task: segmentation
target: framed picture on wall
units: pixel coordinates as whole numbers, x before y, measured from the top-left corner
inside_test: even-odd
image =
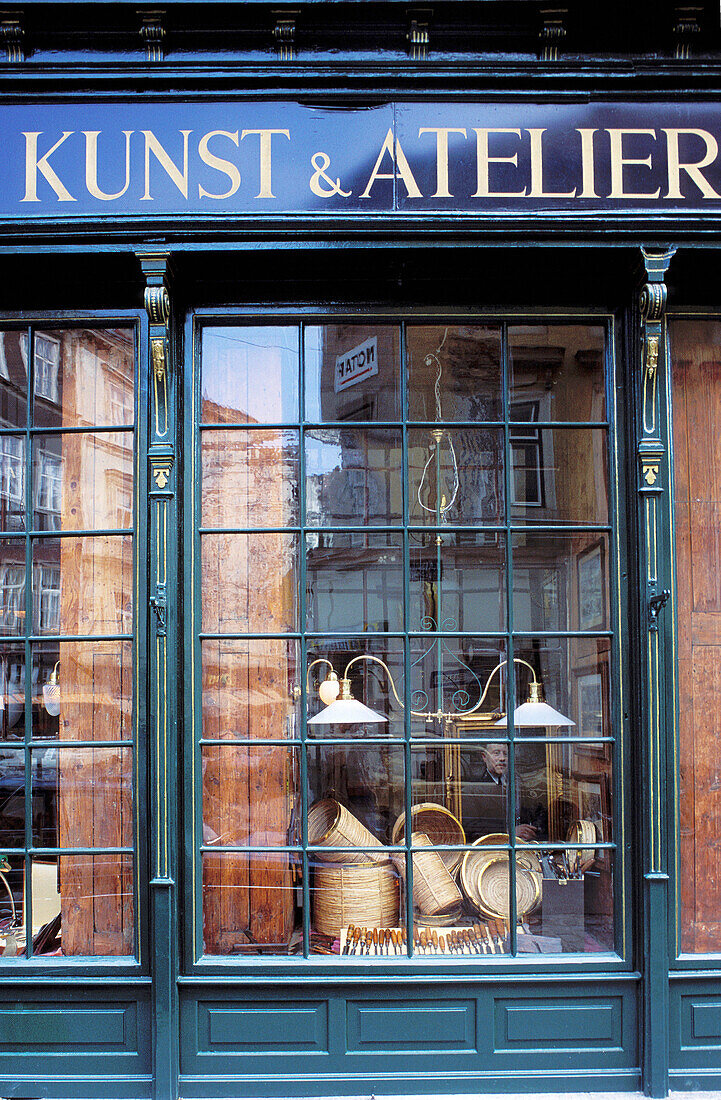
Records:
[[[603,683],[601,671],[592,671],[577,677],[577,705],[578,711],[577,732],[580,737],[604,737],[604,714]]]
[[[606,628],[604,542],[599,540],[577,556],[578,613],[580,630],[589,631]]]

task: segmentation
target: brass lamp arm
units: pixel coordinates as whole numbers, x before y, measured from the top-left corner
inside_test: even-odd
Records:
[[[335,672],[334,668],[330,660],[323,658],[318,658],[311,662],[307,669],[306,678],[306,688],[308,695],[310,692],[310,672],[316,665],[323,664],[327,665],[332,672]]]
[[[400,707],[405,711],[405,705],[399,696],[397,692],[391,671],[385,662],[381,659],[370,654],[360,654],[349,661],[345,668],[341,682],[342,686],[349,688],[350,683],[348,674],[350,669],[355,663],[367,661],[377,663],[383,668],[388,677],[393,694]],[[425,719],[429,719],[437,716],[433,714],[428,714],[410,709],[409,712],[412,716]]]
[[[418,712],[411,709],[408,711],[412,716],[428,720],[436,719],[440,721],[453,719],[466,718],[477,712],[483,704],[493,678],[498,671],[509,663],[507,658],[496,665],[489,675],[480,697],[474,706],[468,710],[457,712]],[[360,654],[349,661],[345,668],[341,684],[343,688],[349,692],[350,688],[349,671],[354,664],[367,661],[377,663],[383,668],[388,677],[393,694],[400,707],[405,711],[405,704],[398,695],[390,669],[383,660],[370,654]],[[512,662],[521,664],[529,669],[533,678],[533,685],[538,683],[535,671],[532,665],[523,659],[514,657]]]

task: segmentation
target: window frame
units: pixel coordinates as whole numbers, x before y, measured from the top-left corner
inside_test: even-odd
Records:
[[[630,824],[628,726],[623,699],[629,699],[629,633],[620,631],[620,624],[628,619],[628,594],[622,580],[628,555],[628,529],[625,525],[626,475],[622,390],[620,327],[615,313],[599,309],[504,309],[359,307],[356,302],[346,307],[229,305],[188,309],[185,323],[186,369],[184,373],[184,451],[190,463],[183,501],[184,515],[185,606],[194,609],[186,615],[183,638],[192,671],[185,681],[185,740],[194,750],[186,761],[184,780],[189,795],[201,796],[195,754],[198,750],[200,711],[200,666],[197,641],[199,606],[195,562],[199,559],[200,493],[194,490],[199,480],[200,406],[200,339],[205,326],[349,324],[486,324],[581,323],[603,325],[606,335],[606,422],[608,429],[609,522],[614,570],[610,576],[612,645],[620,690],[611,693],[612,727],[620,732],[613,745],[613,833],[617,864],[614,874],[614,923],[617,952],[573,956],[570,965],[567,956],[485,957],[481,969],[472,957],[447,960],[434,956],[374,960],[368,973],[377,972],[379,965],[393,972],[411,965],[413,974],[444,973],[458,977],[468,968],[484,973],[568,973],[570,968],[591,972],[627,971],[631,964],[632,950],[631,876],[632,864],[626,836]],[[202,891],[193,889],[200,867],[196,853],[198,818],[196,798],[186,797],[183,805],[193,807],[185,814],[184,839],[186,852],[191,852],[185,870],[183,971],[189,976],[271,972],[284,978],[308,972],[351,977],[367,971],[354,960],[337,959],[331,966],[320,956],[206,956],[202,954]]]

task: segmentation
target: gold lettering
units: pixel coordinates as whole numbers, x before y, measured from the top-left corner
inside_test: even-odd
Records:
[[[598,198],[595,187],[594,145],[593,139],[597,129],[580,128],[576,130],[581,136],[582,174],[582,190],[578,198]]]
[[[494,133],[511,134],[521,138],[521,129],[495,128],[474,128],[476,135],[477,175],[477,188],[473,197],[524,197],[526,193],[526,188],[519,192],[497,192],[489,190],[489,164],[509,163],[516,167],[518,166],[518,157],[517,152],[509,157],[490,157],[489,152],[489,135]]]
[[[407,159],[399,141],[396,139],[394,147],[393,130],[389,128],[365,190],[360,197],[369,199],[372,186],[379,179],[394,180],[397,174],[403,181],[409,198],[423,198],[422,193],[418,187]],[[394,170],[390,173],[381,173],[379,169],[386,154],[390,155]]]
[[[223,158],[218,157],[209,151],[209,140],[214,137],[219,136],[225,137],[232,141],[237,147],[239,144],[238,131],[232,132],[220,130],[215,130],[205,134],[201,139],[198,147],[200,159],[210,167],[227,175],[230,181],[230,187],[224,193],[213,193],[205,190],[201,184],[198,185],[199,198],[205,197],[217,199],[226,199],[236,193],[240,187],[241,177],[239,170],[235,164]]]
[[[151,130],[142,130],[145,140],[145,191],[141,198],[146,201],[153,199],[150,190],[150,156],[151,152],[172,181],[186,199],[188,198],[188,140],[192,130],[181,130],[180,132],[183,136],[183,166],[182,170],[178,168]]]
[[[545,192],[543,188],[543,139],[542,135],[546,132],[546,128],[529,128],[531,159],[531,187],[528,193],[529,197],[550,198],[576,197],[576,188],[569,192],[564,193],[552,192]]]
[[[651,154],[647,158],[637,159],[628,159],[623,156],[623,137],[629,135],[646,135],[656,139],[656,133],[654,129],[608,129],[611,146],[611,191],[608,198],[658,198],[660,194],[660,186],[654,193],[634,192],[624,192],[623,171],[625,166],[644,166],[652,169]]]
[[[55,192],[60,202],[77,201],[69,192],[48,162],[49,157],[75,132],[64,130],[62,136],[38,161],[38,139],[44,132],[23,132],[26,142],[25,185],[25,194],[21,202],[40,201],[37,193],[38,171],[43,176]]]
[[[259,135],[260,159],[260,189],[256,198],[274,198],[272,191],[272,180],[271,163],[272,135],[282,135],[290,140],[290,132],[286,129],[251,129],[241,131],[241,142],[247,135]]]
[[[709,166],[716,160],[718,153],[718,144],[714,136],[706,130],[694,129],[664,129],[667,141],[668,179],[668,193],[663,197],[680,199],[685,198],[681,191],[680,174],[683,170],[698,187],[704,198],[721,198],[702,173],[701,169]],[[706,154],[701,160],[690,162],[681,162],[679,152],[679,137],[681,135],[697,135],[705,142]]]
[[[428,133],[434,133],[436,137],[436,191],[432,197],[452,197],[449,187],[449,160],[448,137],[449,133],[462,134],[465,139],[467,134],[466,128],[434,127],[421,127],[419,131],[419,136]]]
[[[128,189],[130,181],[130,137],[134,131],[123,131],[125,138],[125,183],[123,189],[113,194],[106,193],[100,189],[98,182],[98,137],[102,131],[84,131],[86,142],[86,155],[85,170],[86,186],[89,194],[98,199],[105,201],[115,200],[123,196]]]

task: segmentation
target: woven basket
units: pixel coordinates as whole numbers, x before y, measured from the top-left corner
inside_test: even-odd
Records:
[[[477,897],[472,900],[482,914],[498,919],[508,920],[510,915],[509,896],[509,861],[507,855],[500,855],[486,862],[479,872],[477,879]],[[541,876],[524,868],[516,867],[516,910],[519,921],[539,904],[541,890]]]
[[[472,849],[464,854],[459,873],[459,882],[466,897],[477,907],[478,903],[478,878],[485,866],[492,860],[500,857],[508,858],[508,853],[495,850],[486,846],[491,845],[509,844],[508,834],[488,834],[474,842]],[[533,850],[523,851],[522,842],[517,841],[516,864],[518,869],[528,871],[542,876],[542,867],[538,854]]]
[[[399,918],[399,884],[397,875],[389,860],[382,863],[350,864],[343,866],[317,864],[314,874],[313,907],[313,921],[315,930],[333,936],[339,936],[342,928],[350,925],[384,928],[397,927]]]
[[[462,901],[462,896],[449,871],[438,852],[413,852],[413,906],[422,914],[435,915],[455,910]],[[428,836],[422,833],[412,832],[411,837],[412,848],[432,847]],[[393,860],[401,876],[405,880],[406,865],[403,853],[394,853]]]
[[[362,864],[370,862],[387,862],[387,855],[380,841],[349,811],[334,799],[325,799],[315,803],[308,811],[308,844],[312,847],[340,847],[357,849],[352,852],[329,851],[315,853],[318,858],[330,862],[347,864],[352,863]]]
[[[439,803],[418,803],[411,808],[411,831],[425,834],[433,844],[462,845],[466,843],[466,837],[462,825],[450,811]],[[460,865],[464,853],[447,851],[438,853],[452,876]],[[405,811],[397,819],[392,830],[392,844],[401,844],[405,836]]]
[[[597,840],[597,833],[595,824],[591,821],[586,819],[581,819],[573,822],[569,828],[566,838],[567,842],[575,844],[594,844]],[[596,856],[595,850],[587,850],[569,849],[566,854],[571,873],[585,873],[594,863]]]

